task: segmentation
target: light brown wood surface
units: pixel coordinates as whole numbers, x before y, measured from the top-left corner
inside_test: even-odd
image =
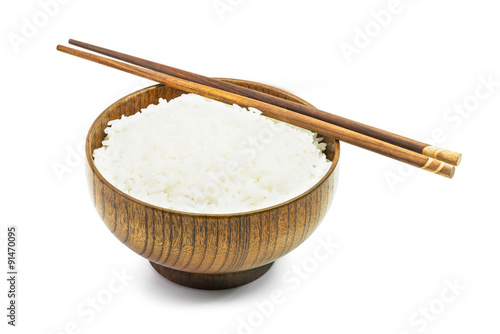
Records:
[[[337,165],[340,153],[339,142],[330,137],[324,137],[327,144],[326,156],[333,161],[331,168],[319,183],[303,194],[287,202],[265,209],[239,214],[218,215],[185,213],[157,207],[138,200],[113,187],[98,171],[93,162],[92,153],[95,149],[101,147],[108,121],[133,114],[152,103],[157,103],[160,97],[169,100],[182,94],[183,91],[162,85],[157,85],[139,91],[121,99],[109,107],[95,120],[88,133],[86,144],[86,171],[91,197],[98,213],[111,232],[123,243],[135,252],[153,263],[153,267],[162,275],[179,284],[202,289],[217,289],[228,288],[248,283],[266,272],[272,262],[288,253],[306,240],[322,220],[331,204],[337,181]],[[222,79],[226,81],[302,103],[306,102],[284,91],[265,85],[240,80]]]
[[[399,135],[358,122],[327,112],[320,110],[308,105],[281,98],[248,88],[190,72],[130,55],[97,46],[79,41],[70,39],[68,43],[77,46],[117,59],[152,70],[180,78],[197,83],[254,99],[300,113],[353,131],[368,136],[441,161],[456,166],[460,163],[461,158],[461,154],[429,145],[410,138]],[[439,155],[434,153],[439,151]]]
[[[258,108],[264,115],[331,137],[391,158],[448,178],[453,178],[456,167],[449,164],[427,156],[381,140],[308,116],[271,104],[247,97],[180,78],[145,68],[117,61],[113,59],[64,46],[58,45],[57,50],[88,60],[146,78],[162,83],[180,90],[193,93],[222,102],[248,107]]]

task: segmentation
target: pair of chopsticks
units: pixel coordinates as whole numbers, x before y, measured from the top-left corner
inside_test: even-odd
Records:
[[[449,178],[453,177],[455,170],[461,159],[461,154],[443,149],[350,120],[312,107],[293,102],[233,84],[189,72],[82,42],[70,39],[68,43],[76,46],[123,61],[122,62],[69,47],[58,45],[57,50],[85,59],[133,74],[171,86],[175,88],[223,102],[258,109],[266,116],[304,128],[351,144],[417,167]]]

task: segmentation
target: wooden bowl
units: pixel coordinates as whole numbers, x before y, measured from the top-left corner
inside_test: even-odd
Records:
[[[326,175],[314,186],[302,194],[286,202],[268,208],[237,214],[200,214],[175,211],[148,204],[132,197],[119,190],[105,180],[94,164],[92,154],[95,149],[101,147],[108,121],[133,114],[151,104],[157,104],[159,98],[172,99],[186,92],[162,85],[156,85],[135,92],[117,101],[100,114],[90,128],[86,141],[86,173],[91,196],[97,211],[109,230],[123,243],[135,252],[147,259],[158,273],[173,282],[190,287],[204,289],[221,289],[235,287],[251,282],[265,273],[275,261],[297,247],[314,231],[325,215],[332,201],[337,181],[337,165],[340,153],[339,142],[331,138],[324,138],[327,144],[326,155],[333,163]],[[280,89],[253,82],[231,79],[221,79],[226,81],[304,104],[309,104],[299,98]]]

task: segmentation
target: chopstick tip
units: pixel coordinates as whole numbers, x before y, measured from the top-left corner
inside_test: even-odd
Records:
[[[462,158],[462,154],[430,145],[430,146],[425,147],[422,152],[423,155],[448,163],[452,165],[457,166],[460,164]]]
[[[456,168],[454,167],[456,166],[452,166],[452,167],[448,175],[446,176],[450,179],[452,179],[454,177]]]

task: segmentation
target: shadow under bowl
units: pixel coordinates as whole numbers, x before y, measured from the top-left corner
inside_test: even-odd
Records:
[[[275,260],[290,252],[308,238],[322,220],[331,204],[338,178],[339,141],[324,136],[327,158],[334,163],[322,179],[307,191],[290,200],[268,208],[235,214],[206,214],[190,213],[166,209],[143,202],[121,191],[112,185],[103,177],[94,164],[92,151],[101,147],[105,135],[104,130],[110,120],[132,115],[151,104],[157,104],[160,97],[169,100],[187,92],[163,85],[155,85],[141,90],[120,99],[101,113],[91,126],[86,139],[86,174],[91,196],[97,212],[115,237],[135,252],[148,260],[160,275],[178,284],[198,289],[226,289],[246,284],[261,276],[269,269]],[[239,85],[300,103],[310,105],[305,101],[280,89],[258,83],[234,79],[220,79]]]

